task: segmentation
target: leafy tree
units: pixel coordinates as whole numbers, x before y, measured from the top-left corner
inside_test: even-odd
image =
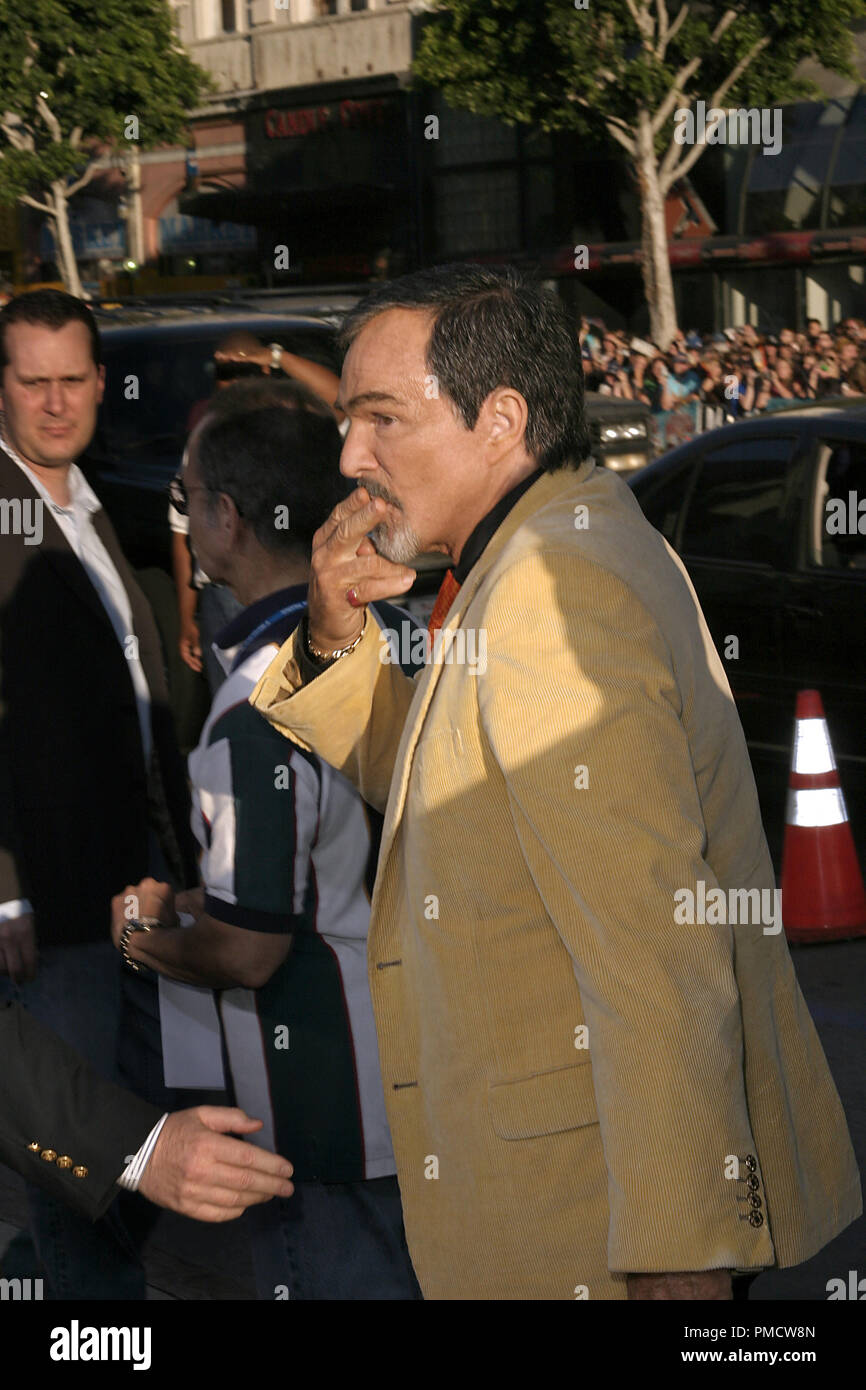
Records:
[[[58,263],[67,289],[80,297],[82,289],[69,227],[68,200],[93,179],[107,150],[122,152],[134,141],[144,148],[177,141],[187,123],[187,114],[211,84],[208,75],[179,49],[167,0],[70,0],[0,0],[0,203],[23,203],[44,213],[53,235]]]
[[[415,77],[442,90],[449,104],[510,123],[531,123],[547,131],[572,130],[588,137],[613,139],[625,152],[639,191],[642,221],[642,268],[653,338],[666,347],[677,329],[664,215],[665,199],[673,184],[690,170],[709,143],[719,143],[719,120],[696,128],[694,144],[676,140],[689,132],[677,111],[719,108],[775,108],[798,98],[821,95],[818,86],[795,75],[802,58],[813,57],[825,68],[853,78],[851,26],[866,17],[866,0],[612,0],[450,0],[433,0],[414,66]]]

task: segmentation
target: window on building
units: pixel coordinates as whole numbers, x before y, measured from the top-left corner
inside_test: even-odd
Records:
[[[221,8],[221,24],[223,33],[235,33],[237,28],[235,5],[236,0],[220,0]]]
[[[822,102],[800,103],[783,109],[783,130],[781,150],[775,155],[762,153],[760,148],[755,151],[749,167],[743,231],[747,234],[759,234],[765,231],[809,230],[821,227],[823,192],[841,127],[846,121],[850,106],[850,98]]]
[[[471,164],[485,164],[499,160],[505,161],[518,158],[517,129],[504,125],[492,118],[479,117],[465,111],[453,109],[442,100],[438,105],[439,137],[434,150],[437,165],[460,166]]]
[[[840,143],[834,165],[831,172],[826,224],[828,228],[843,226],[859,226],[866,223],[866,93],[861,93],[856,99]]]
[[[518,172],[515,168],[464,173],[450,172],[437,180],[436,210],[436,242],[438,255],[458,255],[484,251],[512,251],[520,242]]]

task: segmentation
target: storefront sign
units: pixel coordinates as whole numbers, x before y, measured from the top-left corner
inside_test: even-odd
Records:
[[[225,221],[221,222],[180,214],[162,216],[159,223],[160,245],[162,252],[198,252],[244,249],[255,249],[257,245],[257,233],[253,226]]]
[[[90,223],[70,220],[70,231],[75,254],[78,259],[87,259],[102,257],[121,260],[126,254],[126,225],[124,221]],[[39,253],[43,259],[52,260],[56,254],[55,244],[48,225],[44,224],[40,230]]]
[[[270,109],[265,113],[264,126],[266,136],[271,139],[297,138],[338,129],[375,128],[385,125],[389,104],[386,100],[379,98],[362,100],[347,99],[333,104],[284,110]]]

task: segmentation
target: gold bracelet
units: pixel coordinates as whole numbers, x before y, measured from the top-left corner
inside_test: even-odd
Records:
[[[129,949],[129,943],[131,935],[138,931],[148,932],[163,925],[158,918],[146,917],[129,919],[123,929],[120,938],[120,950],[125,964],[135,972],[139,974],[143,966],[132,958]]]
[[[307,652],[318,661],[330,663],[354,650],[363,638],[366,627],[366,612],[365,612],[363,625],[357,637],[348,646],[328,652],[324,652],[314,647],[310,639],[308,621],[305,634],[305,643]]]

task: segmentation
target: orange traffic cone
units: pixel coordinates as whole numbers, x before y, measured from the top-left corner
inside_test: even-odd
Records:
[[[819,691],[807,690],[798,692],[792,770],[790,776],[782,870],[782,914],[786,934],[790,942],[827,942],[866,934],[866,897]]]

